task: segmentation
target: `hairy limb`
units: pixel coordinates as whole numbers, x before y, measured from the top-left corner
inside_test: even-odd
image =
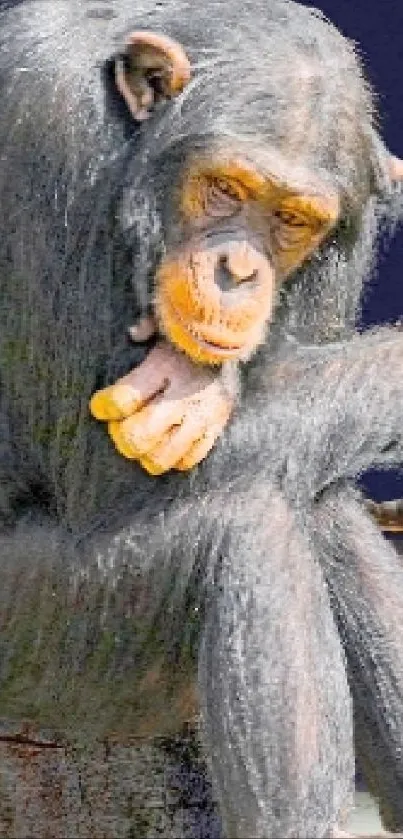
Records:
[[[384,329],[359,336],[345,343],[306,348],[294,342],[283,346],[275,357],[267,353],[245,382],[242,403],[224,437],[219,454],[214,460],[215,480],[224,479],[226,474],[242,475],[252,462],[263,479],[278,480],[291,503],[305,507],[331,485],[352,478],[376,465],[399,464],[403,461],[403,334],[395,329]]]
[[[230,364],[218,370],[197,366],[182,353],[165,342],[160,342],[148,355],[144,362],[113,385],[98,392],[92,397],[90,408],[95,419],[107,421],[109,433],[117,449],[124,457],[138,461],[150,474],[159,475],[171,469],[189,470],[207,455],[228,421],[236,398],[237,382],[236,369]]]
[[[39,720],[43,728],[62,732],[83,742],[103,739],[111,732],[123,742],[129,737],[178,734],[178,727],[194,716],[196,706],[194,657],[186,634],[196,633],[198,621],[187,594],[188,577],[192,574],[195,552],[193,532],[187,537],[191,508],[182,502],[170,512],[167,504],[163,515],[153,511],[151,501],[136,518],[133,514],[128,525],[113,533],[97,534],[78,545],[46,517],[32,511],[13,528],[0,535],[0,613],[2,617],[2,664],[0,672],[0,718],[22,720],[34,724]]]
[[[315,350],[307,356],[303,378],[297,387],[294,399],[298,406],[298,433],[292,445],[292,456],[289,460],[289,481],[295,481],[295,467],[299,468],[298,475],[303,474],[302,465],[310,461],[309,475],[315,495],[330,484],[356,475],[377,464],[397,464],[403,461],[403,426],[402,421],[403,399],[403,333],[394,329],[384,329],[377,332],[359,336],[346,344],[319,351],[315,362]]]
[[[382,819],[390,830],[403,830],[403,567],[391,544],[385,540],[351,490],[337,495],[329,492],[323,497],[314,512],[311,522],[312,542],[326,577],[335,614],[346,653],[350,685],[354,702],[355,728],[357,751],[370,786],[380,802]]]
[[[352,750],[351,707],[342,653],[321,574],[283,498],[270,492],[266,484],[258,493],[231,493],[220,505],[221,519],[217,527],[217,555],[222,560],[211,592],[200,664],[200,686],[205,735],[211,760],[213,778],[224,822],[225,835],[233,837],[328,837],[350,803],[354,768]]]

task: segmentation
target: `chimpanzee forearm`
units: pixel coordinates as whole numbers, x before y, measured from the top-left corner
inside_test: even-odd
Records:
[[[403,398],[403,336],[398,330],[382,329],[377,332],[357,337],[349,343],[320,351],[316,362],[308,357],[302,379],[293,398],[297,411],[294,422],[284,429],[290,445],[287,466],[287,483],[296,479],[298,469],[298,482],[306,464],[305,474],[312,481],[311,488],[315,495],[331,484],[355,476],[374,465],[397,464],[403,461],[403,431],[402,420]]]
[[[376,464],[397,464],[403,461],[403,335],[397,329],[385,329],[359,336],[346,343],[320,347],[302,347],[295,344],[263,374],[259,384],[240,407],[217,458],[230,459],[235,468],[245,468],[244,457],[254,462],[256,471],[280,480],[288,497],[303,500],[313,499],[331,484],[354,477]]]

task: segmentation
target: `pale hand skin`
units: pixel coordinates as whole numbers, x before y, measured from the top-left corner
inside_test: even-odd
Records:
[[[118,451],[126,458],[138,461],[147,472],[153,475],[160,475],[172,469],[187,471],[202,461],[212,448],[228,422],[234,405],[236,393],[236,374],[232,369],[210,368],[197,365],[167,342],[161,341],[148,355],[144,362],[112,385],[95,393],[90,402],[90,411],[95,418],[108,423],[108,431]]]

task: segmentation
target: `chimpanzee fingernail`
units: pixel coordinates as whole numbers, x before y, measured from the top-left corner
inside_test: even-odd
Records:
[[[139,405],[141,401],[139,392],[128,385],[121,384],[109,387],[95,393],[91,399],[90,404],[90,412],[94,418],[102,421],[119,420],[129,416]]]
[[[114,415],[117,413],[113,411],[113,404],[111,404],[110,395],[105,391],[99,391],[92,396],[89,405],[90,412],[95,419],[100,420],[108,420],[120,418]]]
[[[127,417],[143,403],[143,402],[140,392],[135,388],[127,384],[117,384],[112,386],[111,391],[111,397],[115,406],[121,413],[122,417]]]

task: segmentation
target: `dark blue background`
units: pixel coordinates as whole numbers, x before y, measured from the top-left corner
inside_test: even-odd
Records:
[[[391,151],[398,156],[403,157],[403,0],[317,0],[313,2],[306,0],[305,5],[319,7],[344,35],[358,42],[368,75],[379,95],[379,108],[381,119],[381,133]],[[403,226],[401,226],[380,265],[379,276],[373,280],[364,304],[362,320],[366,325],[395,321],[403,316]],[[369,475],[365,482],[372,496],[378,500],[403,496],[403,473],[398,475],[384,472]],[[403,376],[402,372],[402,424],[403,420]]]

